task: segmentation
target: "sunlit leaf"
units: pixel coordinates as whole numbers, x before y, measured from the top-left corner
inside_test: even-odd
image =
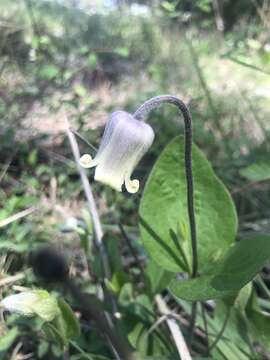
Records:
[[[167,270],[173,272],[190,271],[192,259],[187,205],[186,183],[184,161],[184,137],[176,137],[164,150],[157,161],[148,179],[140,206],[140,226],[142,241],[150,255],[157,264]],[[214,261],[221,257],[234,241],[237,228],[237,215],[230,195],[220,180],[216,177],[210,164],[197,146],[193,145],[194,196],[198,239],[199,269],[202,272]]]

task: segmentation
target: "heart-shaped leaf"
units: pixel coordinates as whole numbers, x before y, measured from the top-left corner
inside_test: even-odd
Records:
[[[190,271],[192,259],[187,208],[187,201],[184,159],[184,137],[176,137],[164,150],[157,161],[148,179],[140,206],[140,226],[142,241],[150,255],[158,265],[171,272]],[[230,195],[223,184],[216,176],[210,164],[197,146],[193,145],[192,153],[193,157],[194,199],[197,227],[199,263],[199,272],[204,271],[210,263],[217,260],[230,246],[234,242],[237,228],[237,218],[235,208]]]

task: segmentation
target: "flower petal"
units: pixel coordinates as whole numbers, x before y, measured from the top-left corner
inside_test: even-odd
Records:
[[[128,192],[133,193],[137,192],[139,188],[139,181],[130,179],[132,172],[142,157],[151,145],[154,139],[154,133],[151,127],[147,124],[136,119],[129,113],[122,111],[118,111],[113,113],[109,119],[104,132],[99,149],[93,161],[90,156],[86,154],[82,156],[80,162],[83,167],[91,167],[96,166],[95,176],[95,180],[99,181],[108,185],[118,191],[122,191],[122,185],[125,183]]]

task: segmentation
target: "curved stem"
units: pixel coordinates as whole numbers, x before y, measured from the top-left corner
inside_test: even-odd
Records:
[[[188,211],[190,231],[192,250],[193,263],[192,266],[192,278],[196,277],[198,269],[197,241],[196,234],[196,226],[194,208],[193,184],[192,165],[192,118],[188,108],[183,101],[174,96],[168,95],[161,95],[152,98],[139,107],[133,116],[139,120],[145,120],[149,113],[161,105],[165,103],[173,104],[179,109],[183,116],[185,127],[185,170],[187,186],[187,197]]]

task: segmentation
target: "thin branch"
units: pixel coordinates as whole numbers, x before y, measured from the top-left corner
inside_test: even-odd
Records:
[[[270,75],[270,71],[267,71],[254,65],[247,63],[236,58],[232,56],[228,55],[226,57],[226,55],[223,57],[235,63],[251,69],[257,71],[266,75]]]
[[[80,175],[84,191],[91,216],[93,225],[94,237],[96,247],[100,254],[105,277],[109,280],[111,277],[111,273],[108,259],[103,242],[103,232],[99,216],[94,198],[91,187],[86,174],[85,170],[79,165],[80,155],[79,148],[75,137],[72,131],[68,128],[67,133],[68,137],[73,154],[76,164],[79,175]]]
[[[29,207],[31,208],[26,209],[15,214],[10,216],[7,218],[0,221],[0,228],[4,227],[9,224],[20,219],[29,215],[35,211],[38,210],[34,207]]]
[[[93,150],[97,152],[98,149],[94,146],[86,139],[78,132],[75,129],[71,128],[70,127],[70,131],[74,133],[74,135],[76,135],[81,140],[85,143]]]
[[[16,154],[16,151],[14,151],[10,157],[7,162],[4,166],[0,174],[0,183],[1,183],[5,176],[9,168],[11,163],[12,163],[14,155]]]
[[[181,360],[192,360],[190,353],[182,333],[180,328],[175,320],[176,319],[171,318],[168,316],[171,312],[164,300],[160,295],[156,295],[155,300],[160,313],[167,316],[166,321],[171,333],[178,351],[179,356]]]
[[[5,278],[0,280],[0,287],[7,286],[5,285],[10,285],[12,283],[16,282],[25,278],[25,274],[24,273],[20,273],[12,276],[9,276]]]

